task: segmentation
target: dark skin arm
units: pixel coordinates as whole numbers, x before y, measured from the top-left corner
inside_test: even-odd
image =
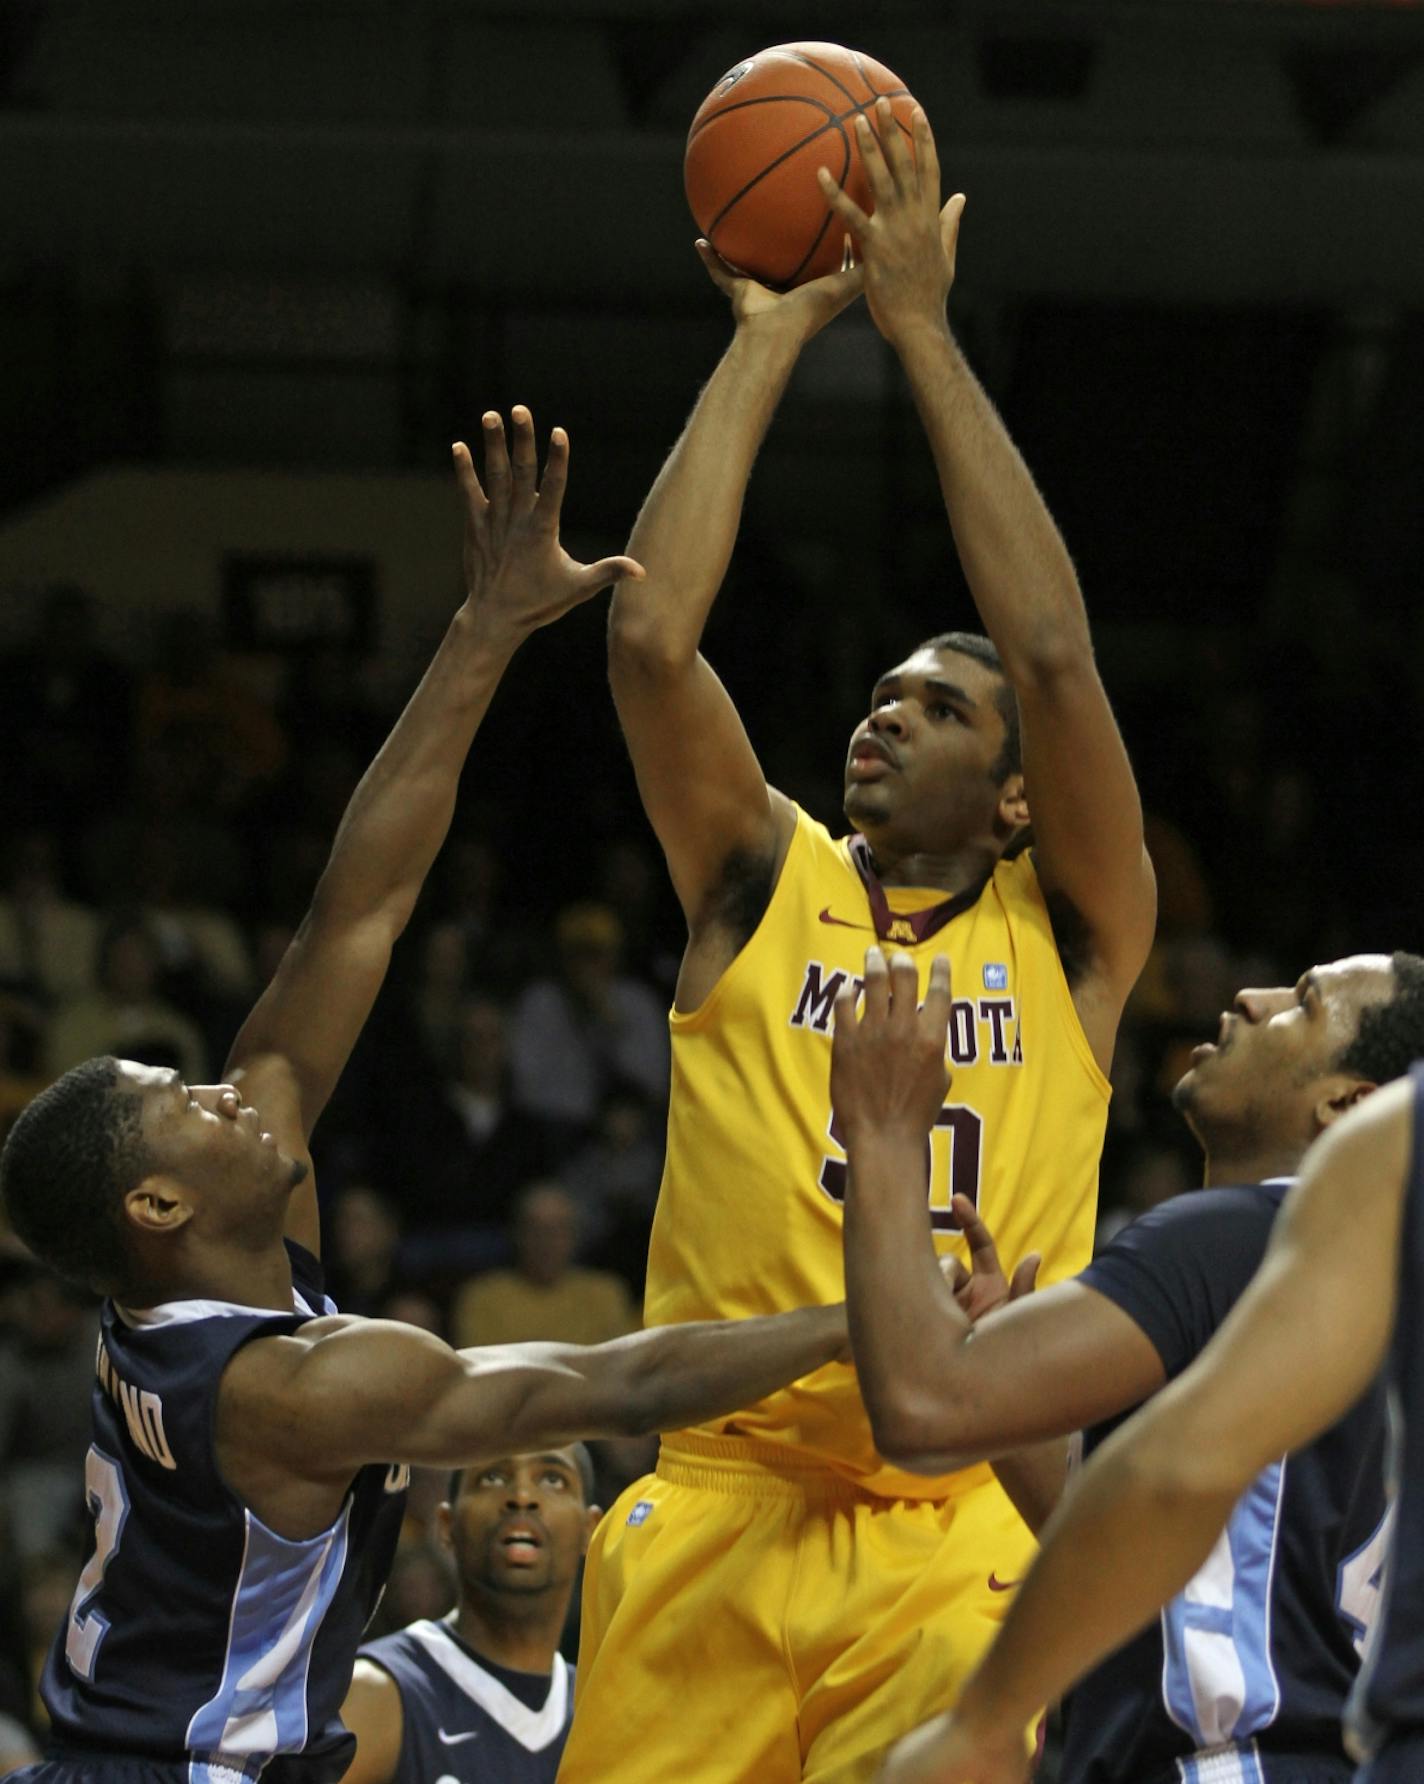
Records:
[[[465,512],[464,570],[468,593],[420,684],[351,798],[310,908],[278,968],[232,1045],[224,1075],[256,1107],[284,1152],[309,1163],[310,1134],[344,1067],[386,974],[395,941],[404,929],[451,821],[461,769],[478,726],[514,652],[528,635],[639,566],[621,556],[584,567],[562,551],[557,530],[569,459],[567,435],[555,428],[541,487],[534,430],[528,409],[515,408],[512,460],[498,414],[484,415],[485,478],[483,487],[463,442],[452,449]],[[320,1231],[311,1172],[292,1198],[287,1234],[316,1253]]]
[[[609,664],[612,690],[647,815],[658,837],[688,926],[689,942],[676,996],[680,1009],[697,1007],[745,940],[745,932],[728,908],[729,880],[752,884],[770,895],[795,826],[791,803],[769,786],[730,697],[699,649],[702,632],[729,563],[755,458],[804,343],[860,292],[859,273],[836,274],[780,295],[729,272],[705,243],[698,243],[705,267],[731,301],[737,330],[637,518],[628,549],[648,571],[638,587],[620,586],[610,607]]]
[[[1395,1314],[1399,1234],[1413,1118],[1413,1089],[1407,1081],[1386,1086],[1331,1128],[1310,1151],[1302,1177],[1277,1220],[1262,1268],[1198,1360],[1098,1450],[1045,1532],[1044,1545],[994,1645],[966,1686],[955,1712],[925,1725],[896,1747],[882,1776],[886,1784],[1022,1784],[1028,1775],[1019,1732],[1040,1703],[1053,1700],[1146,1623],[1201,1567],[1241,1495],[1267,1464],[1310,1441],[1353,1406],[1384,1362]],[[1349,1342],[1320,1343],[1320,1333],[1349,1333]],[[1339,1242],[1347,1218],[1350,1244]]]
[[[946,313],[964,201],[957,193],[940,209],[940,171],[932,133],[921,109],[913,115],[913,152],[882,101],[873,132],[863,117],[855,124],[875,203],[869,217],[821,171],[826,200],[854,236],[872,317],[901,360],[932,449],[959,557],[982,622],[998,650],[1019,701],[1025,778],[1039,876],[1047,896],[1070,905],[1085,934],[1086,956],[1073,985],[1080,1018],[1100,1066],[1109,1064],[1117,1019],[1151,945],[1157,903],[1135,778],[1095,665],[1087,616],[1072,561],[1034,480],[949,330]]]
[[[761,1318],[654,1328],[590,1347],[545,1343],[456,1351],[427,1332],[395,1322],[334,1317],[308,1322],[295,1335],[256,1340],[239,1351],[224,1373],[218,1415],[218,1454],[226,1479],[270,1528],[295,1539],[325,1529],[339,1509],[354,1472],[366,1463],[393,1459],[449,1469],[517,1451],[552,1448],[583,1439],[643,1435],[697,1423],[749,1404],[847,1353],[844,1308],[838,1305]]]
[[[341,1720],[357,1740],[357,1751],[342,1780],[342,1784],[391,1784],[399,1762],[403,1736],[403,1703],[398,1685],[390,1674],[369,1660],[358,1658],[341,1712]]]
[[[863,1018],[857,1022],[853,995],[838,999],[832,1057],[832,1096],[842,1125],[850,1166],[844,1228],[848,1317],[860,1384],[879,1452],[900,1467],[935,1474],[1061,1438],[1138,1404],[1166,1380],[1160,1356],[1136,1323],[1105,1297],[1072,1280],[1017,1299],[975,1326],[956,1299],[935,1256],[927,1203],[925,1140],[949,1087],[944,1055],[951,1000],[948,960],[937,956],[922,1010],[914,965],[908,955],[885,956],[876,947],[867,952]],[[1023,1490],[1040,1507],[1045,1493],[1040,1455]]]

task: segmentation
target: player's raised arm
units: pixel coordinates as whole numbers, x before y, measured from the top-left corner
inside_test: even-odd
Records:
[[[732,863],[765,873],[769,889],[791,834],[791,809],[769,790],[733,703],[699,649],[703,628],[730,561],[754,459],[804,343],[859,292],[858,273],[834,274],[780,296],[750,280],[733,276],[704,242],[697,245],[712,278],[732,300],[736,332],[641,510],[628,549],[647,570],[644,580],[620,586],[610,608],[609,659],[612,688],[646,810],[667,858],[671,876],[693,936],[717,922],[717,899]]]
[[[912,959],[867,951],[863,1018],[857,1022],[852,989],[838,999],[832,1055],[832,1098],[844,1134],[849,1166],[844,1235],[848,1318],[859,1379],[878,1451],[886,1460],[916,1472],[939,1473],[1071,1432],[1128,1408],[1161,1386],[1166,1376],[1157,1350],[1136,1323],[1104,1296],[1074,1281],[1021,1297],[974,1325],[942,1272],[933,1244],[926,1190],[927,1137],[943,1103],[946,1085],[945,1051],[951,996],[948,960],[936,958],[922,1009]],[[979,1272],[993,1240],[964,1197],[955,1202]]]
[[[1155,922],[1155,885],[1144,845],[1140,803],[1132,771],[1095,664],[1085,608],[1070,556],[1031,475],[951,334],[946,315],[964,199],[956,194],[940,210],[940,174],[933,139],[922,110],[915,112],[913,154],[882,101],[876,121],[883,152],[865,119],[856,120],[859,142],[876,205],[869,218],[822,172],[827,201],[852,231],[864,266],[867,301],[876,324],[898,352],[933,451],[961,564],[985,628],[996,646],[1020,705],[1024,772],[1039,871],[1045,891],[1071,904],[1087,958],[1074,986],[1080,1013],[1101,1063],[1109,1053],[1117,1016],[1146,956]]]
[[[1413,1086],[1403,1080],[1371,1096],[1317,1141],[1276,1225],[1264,1263],[1245,1294],[1195,1363],[1102,1446],[1045,1530],[1043,1550],[1021,1589],[998,1641],[966,1688],[953,1719],[927,1725],[902,1744],[883,1775],[894,1784],[996,1784],[1026,1775],[1003,1767],[1014,1736],[1039,1703],[1053,1700],[1148,1621],[1200,1569],[1241,1494],[1266,1465],[1312,1439],[1349,1409],[1382,1367],[1397,1297],[1397,1253],[1413,1115]],[[1320,1342],[1321,1333],[1347,1335],[1341,1342]]]
[[[541,486],[533,421],[527,409],[515,408],[512,462],[500,416],[492,412],[483,417],[485,476],[483,487],[464,443],[454,446],[454,459],[465,511],[464,568],[468,592],[415,693],[351,798],[309,911],[271,981],[233,1043],[226,1070],[288,1151],[300,1157],[384,980],[390,956],[450,825],[461,768],[479,723],[513,653],[527,636],[638,566],[620,556],[587,567],[572,560],[559,544],[559,519],[568,466],[568,436],[554,429]],[[316,1203],[309,1185],[293,1204],[291,1235],[316,1248]]]
[[[280,1514],[282,1503],[306,1504],[311,1483],[326,1483],[337,1501],[358,1466],[394,1457],[415,1464],[461,1466],[504,1453],[562,1445],[582,1438],[640,1435],[677,1428],[735,1410],[847,1353],[844,1310],[839,1304],[766,1317],[653,1328],[595,1346],[538,1343],[456,1351],[429,1333],[393,1322],[336,1318],[313,1323],[291,1338],[273,1338],[240,1351],[225,1374],[219,1441],[230,1431],[251,1502]]]

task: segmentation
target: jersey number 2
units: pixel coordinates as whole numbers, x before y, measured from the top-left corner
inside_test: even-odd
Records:
[[[70,1610],[65,1652],[71,1671],[87,1682],[92,1681],[97,1653],[110,1624],[93,1605],[102,1587],[104,1575],[119,1546],[129,1507],[121,1469],[113,1460],[92,1446],[86,1457],[85,1474],[86,1499],[95,1521],[96,1547],[79,1578]]]
[[[935,1129],[949,1131],[949,1195],[963,1194],[977,1205],[980,1183],[983,1120],[977,1111],[966,1105],[946,1104],[936,1118]],[[844,1204],[848,1167],[844,1154],[844,1137],[833,1109],[828,1130],[830,1138],[839,1150],[838,1155],[827,1155],[822,1162],[819,1180],[821,1189],[835,1202]],[[932,1203],[930,1210],[932,1228],[938,1231],[960,1231],[949,1206],[937,1206]],[[927,1167],[931,1193],[934,1189],[936,1148],[933,1133],[927,1141]]]

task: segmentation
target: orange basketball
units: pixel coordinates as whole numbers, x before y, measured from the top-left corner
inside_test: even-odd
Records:
[[[815,176],[823,164],[865,212],[874,208],[853,128],[856,115],[866,114],[873,127],[876,98],[890,97],[898,127],[909,137],[913,98],[899,77],[865,54],[830,43],[796,42],[767,48],[732,68],[718,81],[693,117],[686,148],[684,174],[688,202],[701,232],[728,263],[768,285],[784,289],[839,269],[849,261],[849,246],[844,227],[827,206]]]

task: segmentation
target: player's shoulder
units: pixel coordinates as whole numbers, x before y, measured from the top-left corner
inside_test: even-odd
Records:
[[[1258,1241],[1263,1247],[1289,1186],[1285,1179],[1267,1183],[1210,1187],[1191,1190],[1170,1198],[1143,1213],[1120,1229],[1106,1248],[1108,1252],[1144,1251],[1175,1247],[1196,1239],[1215,1248],[1233,1239]]]

